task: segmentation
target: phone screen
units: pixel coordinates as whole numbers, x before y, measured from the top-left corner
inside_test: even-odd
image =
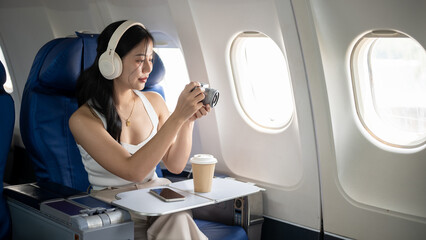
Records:
[[[157,197],[164,201],[181,201],[185,199],[185,196],[182,195],[169,188],[156,188],[154,189],[150,189],[150,193],[151,193]]]

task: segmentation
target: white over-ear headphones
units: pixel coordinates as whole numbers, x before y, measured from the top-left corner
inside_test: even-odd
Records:
[[[121,75],[122,71],[122,63],[121,59],[115,50],[120,39],[125,32],[131,27],[137,25],[141,26],[145,29],[144,25],[138,22],[130,21],[125,21],[115,30],[109,41],[107,49],[100,57],[98,63],[99,69],[102,75],[107,79],[112,80],[116,78]]]

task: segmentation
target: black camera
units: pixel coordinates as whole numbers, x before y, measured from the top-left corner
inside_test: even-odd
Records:
[[[204,105],[210,104],[210,105],[212,108],[215,107],[219,99],[219,91],[215,89],[209,88],[208,89],[209,85],[205,83],[200,83],[201,85],[205,90],[204,94],[205,96],[205,97],[202,102],[203,102]]]

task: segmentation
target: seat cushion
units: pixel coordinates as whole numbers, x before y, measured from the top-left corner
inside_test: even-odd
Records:
[[[248,238],[246,233],[242,227],[238,226],[232,226],[219,223],[202,220],[198,219],[194,219],[195,222],[201,231],[207,236],[208,236],[209,240],[247,240]]]

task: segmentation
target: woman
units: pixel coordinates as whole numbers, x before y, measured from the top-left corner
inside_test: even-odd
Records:
[[[179,97],[175,111],[171,115],[162,97],[154,92],[142,92],[153,66],[153,37],[141,24],[127,21],[118,21],[107,26],[98,38],[97,56],[94,64],[81,75],[77,83],[77,97],[80,108],[70,117],[69,126],[78,146],[93,189],[91,195],[109,201],[114,200],[114,196],[119,192],[169,183],[168,179],[159,179],[155,173],[155,167],[162,160],[167,169],[173,173],[180,173],[186,165],[192,145],[192,133],[195,120],[208,114],[210,106],[204,106],[201,102],[204,98],[204,90],[197,81],[187,84]],[[162,239],[206,239],[193,221],[190,212],[182,212],[150,219],[147,227],[147,220],[132,215],[135,225],[135,238]],[[109,53],[112,45],[118,55],[122,70],[111,77],[109,67],[101,56],[105,52]]]

